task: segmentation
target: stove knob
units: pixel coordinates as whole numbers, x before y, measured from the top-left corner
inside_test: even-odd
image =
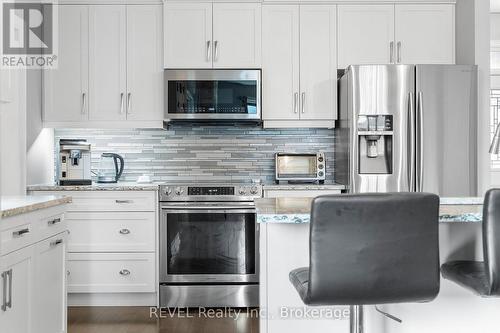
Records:
[[[245,188],[241,187],[239,190],[239,194],[241,195],[245,195],[246,193],[246,192]]]
[[[256,186],[252,186],[250,190],[250,193],[254,195],[258,193],[259,191],[258,192],[258,187]]]
[[[174,190],[174,191],[176,195],[180,195],[183,194],[183,189],[180,187],[176,187]]]
[[[164,190],[164,194],[168,196],[172,193],[172,189],[170,187],[166,187]]]

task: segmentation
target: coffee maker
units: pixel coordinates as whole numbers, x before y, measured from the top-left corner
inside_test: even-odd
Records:
[[[92,185],[91,174],[91,145],[85,139],[60,139],[58,147],[57,180],[58,185]]]

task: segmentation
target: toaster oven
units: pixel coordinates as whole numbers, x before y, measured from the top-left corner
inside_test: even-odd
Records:
[[[275,158],[275,179],[278,184],[280,181],[295,182],[315,182],[324,183],[326,171],[325,157],[324,153],[276,153]]]

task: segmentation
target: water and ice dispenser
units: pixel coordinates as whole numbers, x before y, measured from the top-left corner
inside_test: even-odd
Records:
[[[393,115],[359,115],[357,124],[358,134],[358,169],[360,174],[392,174],[393,156]]]

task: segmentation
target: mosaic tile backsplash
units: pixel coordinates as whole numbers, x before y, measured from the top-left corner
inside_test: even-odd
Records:
[[[122,155],[125,160],[125,167],[121,181],[135,181],[141,174],[149,175],[153,181],[170,182],[196,181],[203,182],[250,182],[254,179],[260,179],[264,182],[274,182],[274,153],[279,152],[313,152],[320,151],[325,153],[327,162],[326,171],[327,180],[333,180],[333,169],[334,129],[263,129],[255,127],[237,126],[202,126],[185,124],[172,126],[169,130],[157,129],[105,129],[55,129],[55,145],[62,138],[86,138],[92,145],[92,169],[98,171],[100,154],[104,152],[113,152]]]

